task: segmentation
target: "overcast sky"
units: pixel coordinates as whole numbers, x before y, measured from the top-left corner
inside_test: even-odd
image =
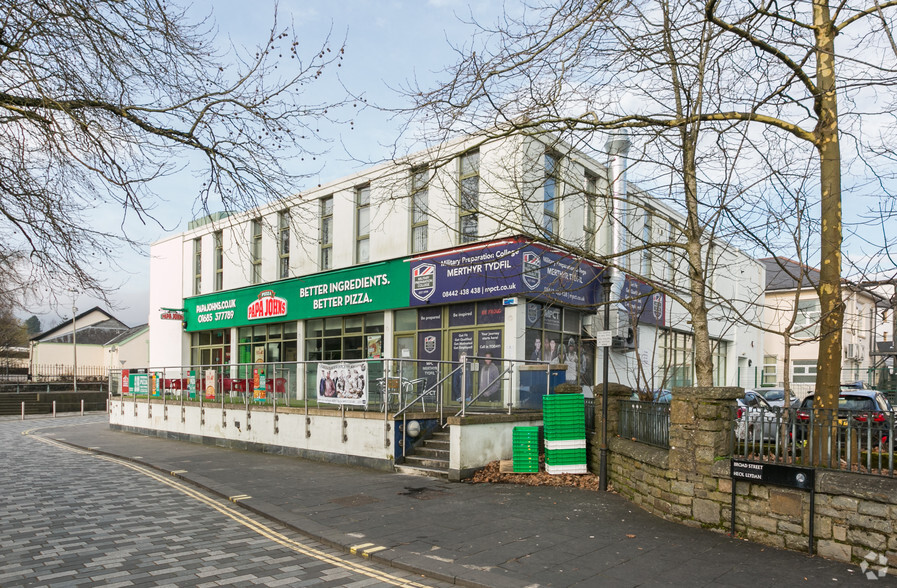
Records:
[[[329,32],[332,44],[339,45],[345,37],[346,55],[338,75],[349,90],[366,95],[370,103],[390,108],[404,104],[395,89],[415,78],[424,83],[435,79],[434,74],[455,60],[449,43],[462,44],[472,35],[472,28],[463,22],[473,14],[480,20],[494,21],[502,6],[496,2],[469,3],[462,0],[442,0],[395,2],[344,0],[338,2],[318,0],[288,0],[279,3],[280,25],[293,21],[306,55],[318,48]],[[386,113],[369,109],[358,118],[352,130],[348,127],[325,130],[332,139],[329,154],[304,171],[313,173],[306,185],[296,187],[296,191],[341,177],[364,166],[363,162],[387,159],[399,133],[400,122]],[[275,6],[273,2],[205,0],[193,4],[192,9],[199,17],[211,12],[218,26],[221,41],[253,48],[265,40],[272,24]],[[163,226],[126,223],[125,230],[148,244],[165,236],[185,230],[194,215],[192,201],[182,196],[196,193],[196,180],[188,171],[155,185],[162,198],[154,212]],[[120,258],[127,273],[117,272],[109,279],[120,288],[111,295],[116,306],[109,311],[130,326],[148,322],[149,245],[140,252],[121,252]],[[71,315],[71,303],[63,300],[60,308],[34,307],[25,316],[37,313],[45,330]],[[117,224],[121,221],[119,209],[96,212],[97,222]],[[75,301],[79,313],[97,305],[106,306],[100,301],[81,295]],[[318,88],[321,93],[341,91],[332,76]]]

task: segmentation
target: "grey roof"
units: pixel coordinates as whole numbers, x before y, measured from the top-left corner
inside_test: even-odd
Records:
[[[766,290],[788,290],[797,288],[800,280],[800,288],[815,288],[820,281],[820,272],[816,269],[783,257],[759,259],[766,267]]]
[[[122,343],[134,336],[148,330],[148,324],[145,323],[131,328],[124,332],[123,332],[106,342],[105,345],[109,345]]]
[[[75,321],[96,311],[97,311],[109,318],[87,326],[76,328],[77,344],[86,344],[103,345],[129,331],[129,327],[99,307],[94,307],[76,316]],[[56,332],[70,328],[71,322],[65,321],[42,333],[34,336],[30,340],[45,343],[72,343],[72,333],[68,332],[57,336],[53,336]]]

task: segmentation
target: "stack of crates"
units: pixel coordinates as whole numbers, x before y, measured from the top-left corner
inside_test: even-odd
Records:
[[[539,473],[539,427],[526,427],[518,426],[513,429],[513,472],[518,473]]]
[[[580,394],[555,394],[543,396],[543,409],[546,471],[550,474],[584,474],[588,472],[587,467],[584,396]]]

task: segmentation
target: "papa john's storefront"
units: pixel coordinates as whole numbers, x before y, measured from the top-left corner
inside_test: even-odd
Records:
[[[433,386],[451,366],[471,357],[491,357],[565,365],[560,379],[585,386],[593,385],[595,348],[583,335],[584,320],[601,298],[599,267],[552,248],[521,238],[511,238],[226,291],[185,299],[185,326],[190,338],[190,365],[231,371],[232,377],[246,377],[254,364],[278,364],[290,398],[314,397],[320,382],[316,364],[392,358],[403,378]],[[460,390],[478,387],[476,381],[462,382],[460,373],[442,383],[447,402],[460,401]],[[383,362],[368,362],[370,382],[382,376]],[[494,403],[503,402],[499,393]]]

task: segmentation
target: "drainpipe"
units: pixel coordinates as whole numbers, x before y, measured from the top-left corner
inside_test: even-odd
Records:
[[[608,155],[608,178],[612,200],[611,239],[611,253],[614,264],[619,267],[610,268],[611,286],[610,300],[620,301],[624,296],[623,289],[625,278],[625,273],[629,268],[629,255],[622,255],[629,247],[628,229],[629,223],[629,206],[627,200],[626,172],[628,165],[627,157],[631,145],[626,128],[613,133],[604,146]],[[616,303],[615,308],[618,315],[612,327],[618,328],[622,324],[626,324],[625,319],[626,309]]]

